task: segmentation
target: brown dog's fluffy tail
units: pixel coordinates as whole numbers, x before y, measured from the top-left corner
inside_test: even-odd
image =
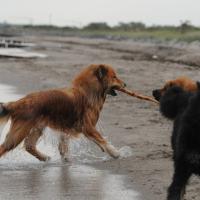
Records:
[[[9,118],[10,114],[9,116],[9,112],[4,105],[4,103],[0,103],[0,125],[7,122]]]

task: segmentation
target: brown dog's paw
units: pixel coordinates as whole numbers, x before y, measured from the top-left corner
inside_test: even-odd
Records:
[[[69,163],[70,161],[69,157],[65,156],[61,157],[62,162],[65,163]]]
[[[111,155],[114,159],[118,159],[120,157],[120,153],[118,151],[116,152],[115,153]]]
[[[51,160],[51,157],[47,156],[45,156],[43,160],[45,162],[47,162]]]
[[[107,144],[106,147],[106,151],[109,155],[115,159],[118,159],[120,157],[120,153],[113,145]]]

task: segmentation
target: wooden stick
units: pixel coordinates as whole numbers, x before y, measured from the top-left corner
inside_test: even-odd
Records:
[[[143,95],[138,94],[132,91],[127,90],[129,89],[121,88],[116,89],[131,96],[135,97],[139,99],[145,100],[153,102],[157,104],[158,104],[160,103],[156,100],[150,97]]]

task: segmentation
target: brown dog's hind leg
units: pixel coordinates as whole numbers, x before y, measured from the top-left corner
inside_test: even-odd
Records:
[[[58,148],[61,156],[62,161],[64,162],[68,162],[69,160],[69,135],[63,134],[61,134],[60,137],[59,144]]]
[[[31,127],[31,124],[20,122],[22,121],[16,121],[18,122],[11,123],[11,126],[9,131],[6,137],[4,142],[0,146],[0,157],[7,152],[15,148],[18,144],[22,142],[25,137],[27,136],[30,131]]]
[[[41,161],[47,161],[51,158],[47,156],[37,150],[36,145],[38,140],[41,136],[43,133],[43,128],[33,128],[30,132],[28,136],[25,139],[24,143],[26,151],[28,152]]]

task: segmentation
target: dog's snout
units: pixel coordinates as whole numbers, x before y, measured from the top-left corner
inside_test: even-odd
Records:
[[[152,95],[153,95],[155,99],[159,101],[161,97],[161,95],[160,90],[154,90],[152,91]]]
[[[152,93],[153,96],[155,97],[157,93],[157,90],[153,90]]]

